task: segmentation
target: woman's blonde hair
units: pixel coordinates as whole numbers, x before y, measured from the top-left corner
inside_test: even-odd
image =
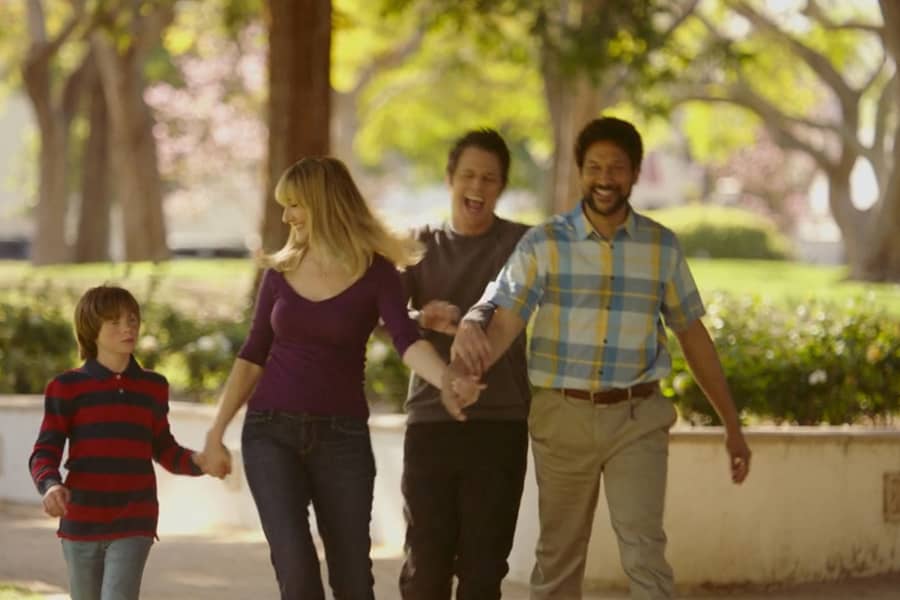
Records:
[[[400,269],[419,262],[425,250],[420,243],[411,237],[393,233],[370,209],[357,187],[345,165],[338,159],[330,157],[302,158],[283,173],[275,188],[275,199],[282,206],[300,206],[307,211],[306,240],[298,240],[295,232],[292,228],[287,241],[279,251],[261,258],[262,265],[282,272],[295,269],[310,245],[324,250],[341,261],[354,277],[360,277],[369,266],[375,253],[380,254]]]

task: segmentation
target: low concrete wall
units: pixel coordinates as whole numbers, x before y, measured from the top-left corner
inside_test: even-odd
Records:
[[[679,585],[780,584],[900,571],[900,522],[886,519],[886,513],[900,513],[900,477],[893,479],[890,474],[900,471],[900,431],[853,428],[754,428],[746,433],[754,453],[751,476],[741,487],[730,484],[721,431],[711,428],[676,428],[672,431],[666,525],[669,540],[668,555]],[[167,533],[209,530],[220,526],[258,528],[260,524],[240,467],[238,417],[225,438],[238,460],[235,474],[224,480],[175,477],[159,468],[160,530],[162,537]],[[373,543],[397,552],[402,547],[404,530],[401,489],[403,416],[375,416],[370,420],[377,467],[372,526]],[[33,503],[39,502],[25,465],[41,421],[42,402],[39,397],[0,397],[0,499]],[[595,517],[586,577],[589,587],[624,587],[626,583],[602,494]],[[537,533],[537,493],[530,463],[510,567],[510,578],[528,581]],[[199,448],[214,411],[211,407],[172,403],[170,419],[175,438],[188,447]]]

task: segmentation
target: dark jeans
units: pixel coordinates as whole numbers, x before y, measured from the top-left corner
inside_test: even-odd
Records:
[[[336,600],[369,600],[374,599],[369,527],[372,507],[375,466],[367,422],[362,419],[342,417],[321,417],[277,411],[248,411],[242,434],[242,453],[247,479],[258,510],[283,600],[325,600],[319,562],[310,530],[308,509],[310,501],[315,511],[318,530],[324,545],[330,585]]]
[[[472,421],[464,423],[449,422],[412,424],[407,429],[404,447],[404,468],[402,483],[407,523],[406,542],[406,558],[400,576],[400,591],[405,600],[445,600],[450,598],[453,574],[458,578],[456,598],[460,600],[489,600],[501,597],[501,581],[508,571],[507,558],[512,545],[527,465],[528,431],[525,421],[498,422]]]

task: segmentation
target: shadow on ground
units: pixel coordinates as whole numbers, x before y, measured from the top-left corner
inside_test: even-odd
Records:
[[[150,554],[142,588],[142,600],[244,600],[273,599],[278,597],[266,543],[259,533],[243,531],[223,531],[212,535],[163,535]],[[55,520],[45,517],[38,507],[0,503],[0,583],[10,583],[38,592],[47,598],[66,599],[66,573],[59,542],[55,535]],[[701,590],[680,594],[678,598],[741,600],[900,600],[900,573],[833,583],[812,584],[783,589],[757,589]],[[373,554],[376,595],[380,600],[396,600],[399,596],[396,583],[400,565],[400,558],[374,549]],[[528,596],[526,586],[505,582],[503,596],[507,600],[525,600]],[[625,600],[629,597],[624,592],[595,592],[585,595],[584,600]]]

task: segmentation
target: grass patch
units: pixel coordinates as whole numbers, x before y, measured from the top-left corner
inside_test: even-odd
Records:
[[[132,290],[141,302],[149,296],[186,307],[235,315],[247,304],[255,270],[254,261],[247,259],[180,259],[156,264],[147,262],[127,264],[111,263],[34,267],[23,261],[0,261],[0,289],[10,293],[27,283],[26,289],[36,289],[46,285],[68,289],[76,298],[85,288],[105,282],[119,283]],[[691,259],[689,262],[703,296],[719,291],[741,296],[748,295],[758,296],[775,303],[787,305],[798,304],[813,298],[840,302],[859,300],[900,316],[900,284],[875,284],[846,281],[846,268],[785,261],[722,259]]]
[[[811,265],[796,262],[776,261],[691,259],[689,262],[698,286],[706,297],[715,290],[739,296],[758,296],[775,303],[785,305],[800,304],[811,299],[817,299],[841,303],[862,301],[872,306],[873,310],[882,310],[900,317],[900,284],[876,284],[846,280],[846,269],[842,267]]]
[[[30,591],[24,588],[0,582],[0,600],[39,600],[44,598],[44,596]]]

